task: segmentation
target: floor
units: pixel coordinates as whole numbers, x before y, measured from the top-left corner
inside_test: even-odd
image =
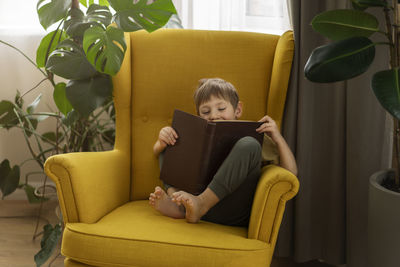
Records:
[[[0,200],[0,267],[21,267],[36,266],[34,260],[34,256],[40,249],[40,243],[42,236],[38,236],[34,241],[33,236],[36,227],[37,217],[40,206],[39,204],[29,204],[27,200]],[[55,209],[58,204],[56,200],[51,200],[43,204],[42,217],[54,224],[58,222],[58,219],[55,213]],[[42,266],[63,267],[63,258],[61,255],[56,257],[60,251],[58,247],[54,255]],[[43,226],[48,222],[44,220],[40,220],[38,232],[42,232]],[[54,258],[55,260],[51,263]]]
[[[0,200],[0,267],[22,267],[35,266],[34,260],[34,256],[40,249],[40,245],[41,235],[36,240],[32,240],[36,225],[38,212],[40,207],[39,204],[30,204],[25,200]],[[316,261],[298,264],[288,259],[274,259],[270,267],[334,267],[330,265]],[[56,199],[43,203],[42,217],[54,224],[59,221],[54,210],[58,204]],[[59,267],[63,266],[64,257],[59,254],[60,249],[58,248],[54,254],[43,266]],[[39,227],[39,233],[47,222],[44,220],[40,220]]]

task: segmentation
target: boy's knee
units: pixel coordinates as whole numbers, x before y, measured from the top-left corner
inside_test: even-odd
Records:
[[[261,149],[261,145],[254,137],[248,136],[247,136],[238,140],[235,145],[235,148],[240,150],[243,153],[261,153],[262,147]]]

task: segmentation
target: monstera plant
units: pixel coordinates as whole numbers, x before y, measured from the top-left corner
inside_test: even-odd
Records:
[[[376,0],[351,0],[353,9],[330,10],[317,15],[311,22],[313,29],[333,41],[333,42],[314,49],[305,66],[305,75],[311,82],[328,83],[347,80],[362,74],[374,63],[376,46],[385,46],[390,56],[390,65],[388,69],[377,72],[371,78],[371,86],[376,97],[385,110],[392,115],[394,124],[394,164],[396,168],[395,180],[385,180],[385,186],[391,190],[400,192],[399,170],[400,166],[399,162],[400,130],[399,126],[400,112],[400,82],[399,75],[400,57],[399,34],[399,18],[398,1]],[[384,31],[379,26],[378,19],[367,10],[371,8],[379,9],[385,19]],[[382,36],[384,41],[376,42],[369,38],[374,34]]]
[[[136,1],[130,0],[99,0],[97,5],[93,0],[39,0],[37,9],[41,25],[47,30],[52,24],[57,24],[57,28],[46,35],[43,39],[37,52],[37,65],[45,69],[49,75],[56,75],[69,80],[65,87],[59,90],[65,92],[66,98],[55,102],[69,102],[71,105],[63,111],[67,113],[74,109],[83,117],[87,116],[97,108],[104,104],[111,97],[112,87],[110,76],[115,75],[120,69],[126,48],[124,33],[144,29],[150,32],[154,31],[164,26],[176,12],[172,0],[159,0],[155,1],[143,0]],[[85,12],[81,10],[80,5],[87,8]],[[110,10],[109,5],[115,11],[114,15]]]
[[[13,102],[6,100],[0,101],[0,128],[7,129],[18,128],[22,130],[33,160],[42,168],[47,156],[58,153],[101,150],[104,142],[113,145],[113,131],[114,111],[112,101],[112,86],[111,77],[117,73],[121,66],[127,46],[124,37],[124,33],[143,29],[152,32],[166,25],[173,27],[181,27],[172,0],[37,0],[37,12],[40,23],[48,33],[42,39],[36,53],[36,62],[32,61],[21,51],[11,45],[0,40],[0,43],[10,46],[25,56],[43,75],[43,80],[30,90],[22,95],[18,92]],[[0,188],[3,197],[13,192],[18,187],[24,188],[31,202],[42,202],[44,198],[37,198],[27,180],[20,184],[20,165],[11,166],[7,159],[0,162]],[[62,222],[53,226],[49,224],[44,227],[40,250],[35,256],[35,261],[38,267],[46,262],[52,254],[58,243],[62,232]],[[30,93],[46,80],[53,85],[53,98],[58,110],[54,112],[37,112],[36,108],[42,98],[39,93],[34,102],[25,107],[23,99],[25,94]],[[48,118],[56,118],[56,125],[54,132],[39,133],[37,129],[38,123]]]

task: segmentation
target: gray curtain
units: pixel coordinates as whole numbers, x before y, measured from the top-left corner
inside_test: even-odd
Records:
[[[367,267],[366,257],[367,253],[367,227],[368,181],[370,175],[376,171],[389,167],[390,145],[388,140],[391,121],[377,101],[370,87],[371,73],[388,68],[387,52],[378,48],[374,64],[366,74],[348,81],[329,84],[318,84],[307,81],[304,77],[304,67],[312,49],[328,41],[311,29],[310,22],[315,15],[326,10],[349,7],[350,0],[289,0],[295,36],[295,56],[285,113],[283,132],[285,137],[295,154],[299,169],[300,190],[298,196],[287,205],[275,252],[276,257],[288,257],[299,263],[317,259],[333,265],[346,264],[350,267]]]

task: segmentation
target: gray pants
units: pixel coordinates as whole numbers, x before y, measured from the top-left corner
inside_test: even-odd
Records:
[[[203,216],[201,220],[227,225],[244,226],[248,226],[251,211],[254,194],[261,174],[261,146],[255,138],[251,137],[244,137],[237,142],[214,176],[208,187],[216,194],[220,201]],[[162,157],[160,157],[160,165],[162,165]],[[169,187],[169,185],[164,186]]]

